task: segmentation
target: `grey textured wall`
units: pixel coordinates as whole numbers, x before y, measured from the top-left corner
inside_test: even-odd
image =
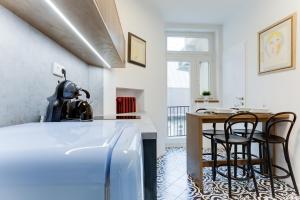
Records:
[[[52,68],[53,62],[57,62],[65,66],[67,73],[67,78],[78,84],[82,87],[90,90],[92,97],[94,112],[98,115],[102,113],[103,101],[102,97],[103,91],[102,73],[103,69],[89,66],[50,39],[16,16],[4,7],[0,6],[0,97],[0,126],[3,126],[28,122],[38,121],[41,114],[45,114],[47,103],[46,98],[53,93],[59,79],[52,75]]]
[[[93,112],[94,116],[104,115],[103,114],[103,69],[101,69],[97,67],[91,67],[93,66],[89,67],[89,90],[91,93],[91,101],[90,101],[93,108],[94,114]]]

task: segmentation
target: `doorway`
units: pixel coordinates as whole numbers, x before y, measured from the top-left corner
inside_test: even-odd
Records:
[[[233,107],[242,107],[246,105],[246,97],[245,99],[246,91],[246,58],[245,43],[241,43],[234,46],[230,49],[224,53],[223,74],[223,106],[228,108]]]
[[[202,92],[206,91],[210,91],[213,87],[211,76],[211,63],[209,59],[204,57],[183,57],[181,58],[177,57],[169,58],[167,62],[168,82],[168,93],[167,97],[168,101],[168,137],[180,137],[186,135],[186,113],[194,110],[196,106],[195,103],[195,99],[199,98]]]
[[[175,61],[167,61],[168,85],[167,95],[168,103],[168,137],[178,137],[186,135],[186,120],[185,116],[187,112],[189,112],[190,108],[191,98],[191,91],[190,87],[191,83],[190,77],[191,65],[191,61]]]
[[[216,71],[215,66],[214,33],[169,33],[167,37],[167,57],[168,91],[168,137],[171,138],[182,137],[186,136],[186,113],[189,112],[195,111],[196,105],[195,101],[200,98],[203,91],[210,91],[212,95],[216,95],[215,78]]]

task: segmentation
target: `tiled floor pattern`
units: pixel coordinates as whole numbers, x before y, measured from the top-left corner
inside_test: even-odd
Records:
[[[209,199],[218,200],[229,199],[227,195],[227,179],[217,175],[217,181],[213,182],[211,178],[211,168],[205,168],[204,173],[204,193],[201,193],[200,191],[186,174],[186,151],[182,148],[168,148],[166,154],[158,160],[158,200],[192,200]],[[270,191],[270,184],[267,178],[256,175],[260,194],[258,198],[256,197],[252,181],[247,182],[233,181],[233,192],[234,196],[233,199],[250,200],[248,199],[270,200],[272,199]],[[293,189],[288,185],[280,181],[275,181],[276,199],[293,200],[299,200],[300,198],[296,196]]]

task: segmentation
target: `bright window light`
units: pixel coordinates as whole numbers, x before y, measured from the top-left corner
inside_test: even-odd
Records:
[[[168,88],[186,88],[184,89],[190,88],[190,73],[191,63],[187,62],[177,62],[169,61],[171,62],[167,62],[168,74]]]
[[[209,50],[209,41],[208,39],[203,37],[204,38],[198,37],[200,38],[194,37],[180,37],[171,36],[167,37],[167,50],[170,51],[179,51],[198,52],[208,52]]]
[[[70,21],[56,6],[51,0],[44,0],[55,12],[71,29],[82,41],[86,44],[99,59],[104,63],[106,67],[111,68],[110,64],[104,59],[90,43],[78,30]]]

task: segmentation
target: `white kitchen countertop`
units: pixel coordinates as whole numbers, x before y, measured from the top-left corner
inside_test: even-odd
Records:
[[[30,199],[34,200],[43,199],[47,200],[54,199],[60,200],[66,199],[81,200],[88,196],[92,200],[101,198],[105,193],[109,187],[107,184],[108,170],[111,162],[112,164],[112,175],[116,174],[120,169],[129,171],[120,175],[126,176],[125,179],[118,178],[113,180],[125,182],[131,178],[138,177],[135,173],[140,171],[139,165],[132,165],[132,163],[139,163],[142,157],[140,149],[141,143],[141,139],[156,139],[156,134],[155,129],[151,122],[146,116],[142,115],[142,119],[130,120],[95,120],[91,122],[64,122],[30,123],[0,128],[0,196],[4,197],[8,200],[19,200]],[[123,191],[131,191],[127,187]],[[137,179],[137,186],[141,185]],[[43,188],[37,191],[36,187]],[[128,193],[129,196],[136,193]],[[127,185],[121,184],[122,187]]]
[[[132,125],[126,122],[110,121],[95,121],[91,122],[61,122],[39,123],[30,123],[0,128],[0,160],[2,161],[0,167],[0,172],[10,169],[18,168],[19,165],[23,166],[24,170],[28,170],[28,177],[35,173],[35,167],[30,163],[39,163],[35,165],[44,165],[38,169],[46,170],[50,174],[52,173],[57,174],[55,170],[61,167],[60,174],[64,172],[64,176],[51,176],[47,177],[49,182],[64,183],[68,182],[73,183],[77,181],[81,183],[87,181],[97,183],[104,180],[103,174],[104,168],[100,170],[99,166],[104,166],[107,161],[106,157],[111,147],[117,140],[119,136],[126,127],[132,127]],[[93,174],[94,180],[84,180],[86,172],[93,168],[98,165],[98,170]],[[71,179],[66,178],[69,172],[77,171],[76,178],[73,175]],[[5,183],[1,181],[9,180],[2,177],[6,175],[1,173],[0,185]],[[29,179],[23,178],[38,183],[39,177]],[[79,160],[83,165],[76,164]],[[95,177],[100,177],[99,179]]]
[[[144,139],[157,139],[157,130],[154,125],[152,121],[145,112],[140,112],[142,113],[127,113],[111,115],[105,115],[107,118],[119,116],[139,116],[142,118],[140,119],[117,119],[114,121],[125,121],[131,123],[135,126],[141,131],[142,137]]]

